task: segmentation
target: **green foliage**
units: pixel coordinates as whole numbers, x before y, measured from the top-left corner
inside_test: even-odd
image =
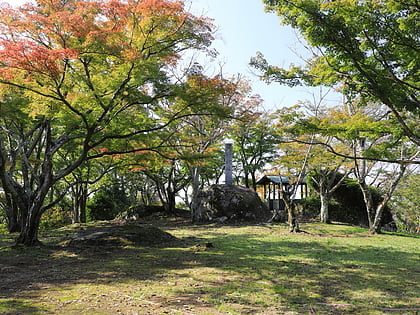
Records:
[[[369,226],[367,214],[362,192],[357,181],[353,179],[347,178],[339,188],[334,192],[333,197],[338,204],[337,206],[332,208],[331,213],[331,220],[335,220],[355,224],[366,226]],[[373,187],[370,187],[374,205],[374,209],[382,199],[381,191]],[[381,226],[394,221],[393,220],[392,215],[388,206],[385,206],[384,213],[381,222]]]
[[[40,223],[40,229],[43,230],[48,230],[63,227],[71,223],[72,222],[71,217],[72,214],[71,211],[61,208],[57,207],[59,208],[51,208],[46,211],[43,215],[42,219]]]
[[[420,174],[411,174],[404,178],[403,178],[395,193],[390,203],[391,208],[396,220],[397,227],[399,232],[414,233],[420,233],[420,184],[419,186],[420,178]]]
[[[127,210],[129,206],[129,200],[127,195],[122,184],[117,182],[114,182],[108,185],[102,185],[95,194],[88,204],[87,209],[87,215],[89,221],[101,220],[111,220],[115,218],[118,214]]]
[[[45,200],[54,186],[72,173],[86,161],[106,157],[114,162],[124,154],[142,151],[159,151],[168,146],[168,139],[176,134],[163,130],[171,124],[189,116],[212,112],[226,114],[225,107],[218,109],[218,96],[226,91],[224,79],[208,80],[204,77],[195,88],[190,88],[182,74],[178,77],[179,68],[185,51],[199,51],[211,53],[210,47],[214,28],[210,20],[202,16],[197,17],[186,11],[183,1],[103,1],[99,0],[83,1],[38,0],[19,8],[4,5],[0,7],[0,127],[0,178],[2,186],[18,206],[25,222],[17,242],[31,246],[38,243],[37,232],[44,206],[54,204]],[[203,95],[203,103],[197,104],[188,96],[194,92]],[[102,203],[113,216],[112,204],[108,204],[104,195],[98,204]],[[211,112],[204,107],[211,101]],[[94,207],[93,214],[103,211]],[[83,181],[92,180],[86,176]]]
[[[312,196],[299,200],[296,201],[299,213],[303,218],[305,220],[310,219],[314,219],[319,218],[319,212],[321,205],[320,199],[319,196]]]
[[[291,26],[299,31],[310,45],[318,48],[319,53],[308,60],[305,67],[298,68],[292,65],[287,69],[269,65],[261,53],[251,60],[251,65],[261,71],[263,80],[294,86],[298,84],[336,86],[351,99],[359,97],[365,102],[377,102],[386,105],[403,128],[406,135],[416,144],[420,144],[419,128],[406,122],[407,119],[419,120],[420,104],[418,98],[419,89],[418,85],[420,56],[418,52],[420,27],[418,11],[419,7],[418,2],[414,0],[401,1],[393,0],[384,1],[370,0],[363,1],[341,0],[334,1],[312,0],[264,0],[267,11],[276,12],[283,23]]]
[[[243,173],[245,187],[256,188],[256,175],[258,171],[262,171],[265,166],[278,158],[278,151],[277,146],[279,142],[279,134],[277,129],[273,122],[275,117],[257,111],[257,108],[247,108],[241,115],[240,118],[234,121],[231,127],[230,135],[234,140],[234,153],[240,165],[240,169]]]

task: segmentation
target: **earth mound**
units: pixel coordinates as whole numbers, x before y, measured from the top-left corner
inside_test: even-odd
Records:
[[[150,225],[135,223],[125,223],[108,222],[89,227],[81,227],[80,230],[66,238],[63,245],[74,247],[97,246],[118,246],[133,245],[154,247],[169,246],[172,244],[179,244],[182,240],[156,227]]]

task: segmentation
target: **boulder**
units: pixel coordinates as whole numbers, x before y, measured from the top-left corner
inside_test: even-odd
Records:
[[[213,185],[201,191],[198,196],[197,208],[195,209],[196,213],[193,216],[195,222],[228,222],[249,221],[260,222],[268,220],[270,217],[270,212],[268,208],[261,200],[258,195],[254,190],[241,186],[224,184],[226,185]]]

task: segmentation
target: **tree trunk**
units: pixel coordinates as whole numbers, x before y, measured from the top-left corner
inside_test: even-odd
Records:
[[[381,232],[381,222],[383,211],[386,205],[386,202],[382,201],[377,207],[376,211],[375,218],[372,225],[369,228],[369,232],[372,234],[380,234]]]
[[[167,190],[166,196],[166,200],[163,205],[166,213],[170,214],[174,214],[176,211],[176,195],[169,187]]]
[[[257,181],[255,171],[252,171],[251,174],[252,187],[254,191],[257,191],[257,183],[256,185]]]
[[[321,190],[319,195],[320,195],[321,206],[320,213],[320,221],[323,223],[331,224],[329,223],[331,223],[329,215],[329,195],[326,191],[322,190]]]
[[[288,213],[288,223],[290,228],[289,232],[293,233],[297,233],[301,231],[300,230],[298,220],[296,213],[296,210],[295,205],[292,201],[291,203],[286,204],[286,206]]]
[[[200,174],[201,168],[199,167],[190,167],[190,172],[192,184],[192,194],[190,207],[191,213],[191,219],[193,223],[196,223],[201,221],[202,219],[202,215],[199,210],[199,199],[198,197],[201,189],[201,185]]]
[[[87,202],[85,194],[83,192],[79,192],[82,194],[75,196],[75,201],[73,211],[72,223],[86,223],[86,206]]]
[[[249,173],[245,171],[244,174],[244,184],[246,188],[250,188],[250,186]]]
[[[37,246],[42,243],[38,240],[38,233],[41,216],[40,209],[31,209],[31,212],[25,223],[22,227],[21,231],[16,241],[16,245],[33,246]]]
[[[73,210],[72,223],[85,223],[86,221],[86,207],[88,195],[88,191],[86,186],[85,184],[81,184],[76,186],[76,188],[74,192],[73,201]]]
[[[282,188],[280,188],[280,197],[283,201],[288,214],[288,223],[290,228],[289,232],[300,232],[300,231],[296,210],[295,202],[290,198],[290,194],[286,192],[285,191],[284,193]]]
[[[369,228],[373,227],[375,218],[375,210],[374,208],[372,195],[370,190],[368,186],[365,182],[366,181],[360,181],[359,179],[359,185],[361,189],[363,196],[366,208],[368,219]]]
[[[7,224],[9,233],[13,233],[22,231],[21,230],[21,224],[19,216],[19,210],[17,206],[13,201],[13,199],[10,195],[11,194],[5,194],[6,198],[6,202],[5,209],[6,207]]]
[[[378,234],[381,233],[381,224],[383,212],[389,200],[390,200],[393,193],[398,185],[399,182],[405,173],[406,167],[405,165],[400,165],[400,169],[398,173],[391,182],[388,189],[385,194],[383,200],[378,204],[373,222],[369,229],[370,233],[374,234]]]

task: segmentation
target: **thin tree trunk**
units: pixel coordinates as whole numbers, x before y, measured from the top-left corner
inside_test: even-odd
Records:
[[[329,193],[325,191],[321,190],[320,193],[321,208],[320,211],[320,221],[323,223],[329,224],[331,223],[329,215]]]
[[[373,198],[370,189],[364,180],[360,181],[359,179],[359,185],[361,189],[363,196],[367,213],[369,228],[372,228],[374,224],[375,216],[375,211],[373,203]]]
[[[300,229],[296,212],[295,202],[288,202],[286,205],[286,206],[288,213],[288,223],[290,228],[289,232],[293,233],[297,233],[300,232]]]
[[[76,186],[76,188],[74,192],[73,203],[73,210],[72,223],[85,223],[86,221],[86,207],[88,195],[88,192],[87,185],[83,183]]]
[[[400,165],[400,169],[398,173],[394,178],[394,179],[390,184],[389,188],[385,194],[384,198],[379,204],[376,209],[376,211],[372,226],[370,226],[370,233],[374,234],[378,234],[381,233],[381,223],[383,212],[388,202],[391,198],[392,195],[398,185],[399,182],[405,173],[406,167],[405,165]]]
[[[297,217],[295,203],[290,197],[291,197],[289,193],[283,191],[282,187],[281,186],[279,191],[281,200],[284,202],[286,210],[287,210],[288,218],[288,223],[290,228],[289,232],[300,232],[300,230]]]
[[[199,167],[190,167],[190,171],[192,183],[192,194],[190,207],[191,211],[191,219],[193,223],[201,222],[202,218],[202,215],[199,208],[199,196],[201,185],[200,176],[200,172],[201,168]]]
[[[168,187],[166,195],[166,200],[164,204],[163,205],[166,213],[170,214],[174,214],[176,211],[176,194]]]

